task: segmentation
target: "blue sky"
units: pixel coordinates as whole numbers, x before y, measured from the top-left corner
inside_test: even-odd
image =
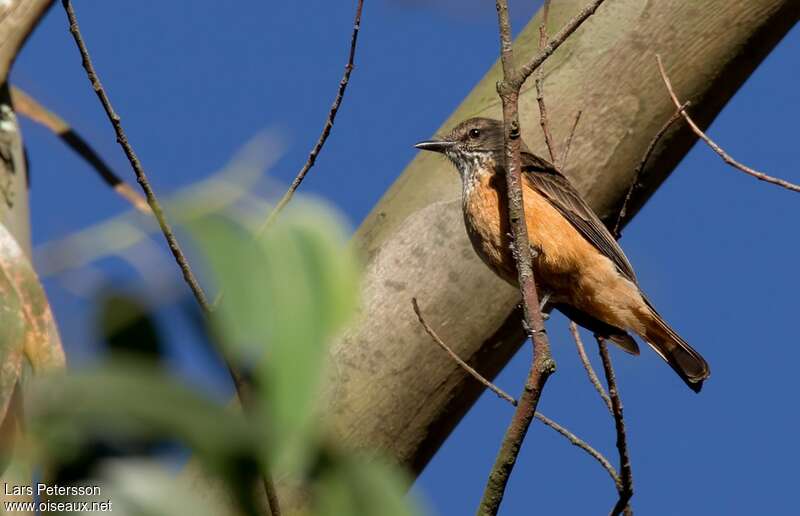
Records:
[[[700,396],[690,393],[652,352],[636,358],[614,352],[627,417],[636,489],[634,508],[643,515],[787,513],[795,504],[800,422],[796,408],[797,314],[800,196],[759,182],[728,167],[704,146],[697,145],[627,229],[621,241],[645,289],[668,320],[707,357],[714,372]],[[239,1],[226,10],[213,1],[173,2],[142,0],[135,2],[74,2],[97,68],[157,192],[166,194],[211,174],[258,131],[271,127],[282,134],[287,150],[269,174],[286,183],[302,164],[324,121],[345,61],[355,3],[308,0],[301,2]],[[494,62],[498,50],[494,6],[478,1],[367,0],[355,72],[332,136],[302,190],[326,198],[344,212],[355,227],[416,152],[411,145],[432,133]],[[793,30],[761,66],[713,123],[709,133],[738,159],[768,173],[800,183],[796,122],[800,117],[800,32]],[[57,4],[33,35],[14,68],[11,80],[69,120],[125,178],[133,178],[84,74],[61,7]],[[603,514],[612,507],[616,494],[605,472],[580,451],[543,426],[534,423],[511,480],[502,514]],[[36,244],[58,238],[128,209],[88,168],[47,131],[24,120],[23,129],[32,164],[33,237]],[[421,476],[414,489],[438,515],[473,513],[512,409],[490,395],[483,396]],[[550,331],[559,370],[548,384],[541,410],[615,458],[613,425],[582,371],[562,320],[555,316]],[[78,298],[50,279],[45,283],[72,360],[79,361],[92,346],[91,300]],[[525,347],[496,380],[506,390],[517,394],[526,372],[529,348]],[[134,286],[140,282],[129,268],[110,261],[103,268],[114,281]],[[517,30],[537,10],[538,2],[514,1],[511,5]],[[179,340],[191,341],[178,311],[173,309],[168,330]],[[203,366],[208,359],[183,350],[177,356]]]

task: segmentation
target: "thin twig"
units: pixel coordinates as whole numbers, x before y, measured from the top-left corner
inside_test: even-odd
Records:
[[[54,133],[69,147],[90,164],[103,180],[107,184],[122,197],[132,204],[134,208],[143,213],[152,214],[151,210],[145,199],[128,184],[118,177],[93,148],[61,117],[43,106],[31,96],[16,86],[11,86],[11,98],[17,112],[42,125]]]
[[[543,73],[541,67],[535,81],[536,93],[537,93],[536,97],[540,114],[540,124],[548,151],[551,163],[558,169],[560,169],[560,165],[557,160],[554,140],[550,130],[547,111],[543,91]]]
[[[791,191],[800,192],[800,185],[795,184],[763,173],[749,167],[739,162],[732,157],[704,133],[688,114],[685,109],[681,109],[681,103],[677,96],[667,75],[662,61],[660,55],[656,55],[658,65],[662,79],[674,104],[689,125],[693,132],[700,138],[729,165],[759,180],[782,187]]]
[[[611,516],[616,516],[623,513],[632,514],[629,503],[633,495],[633,482],[631,464],[627,446],[627,441],[622,402],[618,392],[615,375],[604,339],[598,338],[597,340],[607,382],[609,395],[611,400],[616,430],[616,446],[618,450],[620,462],[620,484],[618,488],[619,498],[611,512]]]
[[[266,496],[269,512],[271,516],[281,516],[281,507],[274,481],[269,473],[265,471],[262,477],[262,483]]]
[[[548,151],[551,163],[559,170],[559,164],[556,158],[557,154],[553,137],[550,128],[543,90],[544,74],[544,70],[541,66],[537,72],[537,76],[535,81],[536,95],[537,102],[540,114],[540,124]],[[545,0],[542,9],[542,20],[539,29],[539,51],[543,50],[547,43],[548,37],[547,32],[547,28],[550,6],[550,0]]]
[[[343,76],[339,84],[336,96],[328,114],[324,127],[316,143],[309,154],[307,160],[296,176],[287,190],[259,229],[260,234],[273,223],[275,218],[289,202],[309,171],[313,167],[329,136],[349,82],[350,77],[354,67],[354,61],[360,27],[363,4],[364,0],[358,0],[351,37],[348,59]]]
[[[131,146],[123,129],[119,115],[115,112],[94,68],[87,48],[80,31],[75,13],[70,0],[61,0],[69,20],[70,31],[79,49],[82,59],[82,63],[92,86],[98,97],[113,127],[118,141],[130,163],[135,173],[138,182],[144,191],[147,201],[157,220],[171,251],[183,274],[184,280],[188,284],[201,308],[207,313],[209,308],[208,302],[204,292],[197,281],[182,251],[166,218],[162,208],[150,184],[146,174],[139,160]]]
[[[416,298],[412,298],[412,305],[420,323],[428,334],[458,365],[479,382],[491,390],[500,398],[516,407],[517,401],[470,366],[455,353],[438,335],[422,316]],[[616,485],[620,484],[619,476],[612,464],[601,453],[569,430],[540,412],[535,412],[534,417],[564,437],[573,445],[583,450],[597,461],[609,474]]]
[[[574,445],[583,450],[599,462],[602,467],[609,473],[615,485],[619,486],[621,481],[617,472],[611,463],[602,454],[564,427],[537,411],[534,416],[544,424],[557,432],[570,441]]]
[[[205,315],[210,314],[211,308],[205,293],[196,278],[168,222],[154,191],[140,162],[128,140],[121,124],[121,119],[115,111],[92,63],[88,49],[82,37],[75,12],[70,0],[61,0],[69,21],[70,31],[78,47],[87,76],[105,111],[114,129],[118,141],[130,163],[138,182],[145,194],[146,200],[158,222],[162,232],[190,290]],[[249,396],[246,383],[225,355],[221,353],[225,360],[240,401],[243,407],[249,406]],[[263,474],[262,480],[272,515],[279,516],[280,510],[274,495],[275,489],[269,474]]]
[[[426,332],[433,340],[436,343],[463,369],[478,381],[493,392],[500,398],[508,402],[513,406],[517,406],[517,401],[511,396],[483,376],[463,360],[442,340],[431,326],[426,321],[422,315],[416,298],[412,298],[412,303],[413,309],[420,323]]]
[[[654,136],[650,142],[643,157],[634,171],[633,175],[633,179],[627,191],[622,205],[618,213],[615,224],[613,229],[613,233],[618,240],[621,235],[620,230],[621,224],[627,213],[627,208],[633,193],[639,183],[643,171],[656,146],[661,139],[670,127],[682,117],[682,112],[692,103],[689,100],[680,106]]]
[[[569,154],[574,136],[582,114],[580,109],[576,114],[575,119],[572,126],[569,134],[565,143],[564,149],[560,161],[560,166],[562,170],[565,169],[568,161]]]
[[[522,66],[513,78],[514,87],[521,88],[526,79],[574,32],[600,7],[604,0],[593,0],[568,22],[550,41],[545,47],[526,64]]]
[[[509,14],[507,0],[496,0],[500,38],[503,78],[498,84],[498,93],[502,102],[504,129],[504,147],[507,190],[513,250],[523,302],[525,328],[533,342],[533,358],[524,389],[489,476],[478,511],[481,515],[495,515],[499,509],[509,477],[534,414],[545,383],[555,369],[539,305],[539,298],[533,274],[532,261],[523,202],[521,179],[521,134],[518,111],[518,103],[520,90],[526,78],[574,32],[582,22],[590,16],[603,0],[595,0],[588,11],[582,11],[525,67],[519,71],[515,67]]]
[[[581,361],[591,382],[609,411],[613,416],[613,409],[611,400],[605,389],[602,385],[593,367],[590,362],[585,350],[578,328],[575,322],[571,321],[569,327]]]

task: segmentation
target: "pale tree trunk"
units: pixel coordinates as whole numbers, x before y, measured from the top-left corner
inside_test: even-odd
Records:
[[[11,104],[8,80],[9,71],[24,42],[51,4],[53,0],[12,0],[0,3],[0,223],[8,229],[28,256],[31,256],[31,244],[28,193],[28,171],[19,127]],[[30,471],[19,463],[14,463],[14,446],[21,428],[17,417],[9,414],[0,427],[0,452],[12,465],[0,479],[0,483],[9,486],[30,486],[32,481]],[[7,501],[32,501],[30,496],[7,496],[4,488],[0,493],[0,503]],[[5,510],[0,504],[0,514]]]
[[[412,311],[411,298],[416,297],[428,321],[435,324],[441,337],[485,377],[494,378],[524,341],[518,291],[499,281],[475,255],[464,231],[460,203],[460,181],[451,165],[439,156],[422,152],[405,169],[356,232],[354,242],[365,263],[359,320],[331,347],[331,378],[327,386],[329,414],[337,440],[360,448],[381,450],[417,475],[484,389],[430,340]],[[751,73],[800,17],[800,3],[795,0],[615,0],[606,2],[545,64],[545,89],[551,128],[557,143],[566,139],[578,110],[583,112],[565,172],[602,218],[617,214],[639,163],[654,135],[676,110],[659,76],[655,55],[660,53],[680,98],[692,101],[692,117],[705,128]],[[696,136],[682,124],[674,124],[656,147],[642,175],[643,186],[634,193],[628,208],[629,216],[635,214],[696,142]],[[470,116],[502,117],[495,85],[501,74],[496,63],[443,125],[442,132]],[[524,141],[538,154],[547,156],[539,125],[536,93],[532,79],[524,86],[519,104]],[[549,33],[554,33],[588,2],[584,0],[555,0],[549,14]],[[525,62],[537,51],[539,18],[535,17],[517,38],[514,49],[517,62]],[[219,493],[195,466],[186,473],[195,482],[200,496]],[[296,500],[292,493],[283,489],[284,509],[291,510]],[[496,16],[488,6],[486,16]]]
[[[0,112],[0,153],[3,157],[0,161],[0,221],[15,237],[22,248],[29,256],[31,251],[30,238],[30,226],[28,204],[28,174],[21,136],[15,116]],[[11,106],[9,87],[7,81],[10,69],[24,42],[51,4],[53,0],[12,0],[0,3],[0,106]]]
[[[333,347],[329,391],[332,421],[338,438],[360,447],[381,449],[416,473],[421,470],[484,389],[429,340],[413,313],[410,300],[416,296],[429,322],[434,322],[442,338],[486,377],[492,378],[523,343],[517,292],[497,279],[477,258],[466,237],[460,210],[460,182],[450,163],[431,153],[420,153],[404,171],[356,232],[355,243],[366,261],[362,308],[358,322]],[[566,139],[578,109],[583,111],[565,172],[603,218],[618,212],[635,170],[654,134],[675,111],[659,76],[655,55],[660,54],[681,98],[691,100],[693,117],[706,127],[726,102],[800,16],[800,3],[793,0],[745,0],[668,1],[616,0],[606,2],[545,64],[545,90],[551,126],[557,143]],[[635,213],[693,145],[695,138],[682,124],[675,124],[655,150],[643,175],[644,186],[633,198],[628,213]],[[495,85],[501,74],[496,64],[442,127],[442,131],[471,116],[502,117]],[[519,107],[524,139],[538,154],[547,155],[539,125],[535,91],[532,79],[523,89]],[[586,0],[556,0],[550,11],[549,32],[553,33],[586,4]],[[513,47],[519,63],[526,61],[537,50],[539,18],[534,19],[523,31]]]

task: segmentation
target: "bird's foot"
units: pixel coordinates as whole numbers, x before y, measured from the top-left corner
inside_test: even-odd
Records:
[[[543,318],[546,320],[549,319],[549,312],[545,313],[545,308],[552,294],[549,292],[545,292],[540,299],[539,308]]]

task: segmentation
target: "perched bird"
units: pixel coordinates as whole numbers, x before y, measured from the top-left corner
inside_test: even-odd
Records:
[[[534,276],[541,298],[580,325],[613,342],[632,354],[640,353],[637,344],[627,332],[636,333],[661,356],[696,393],[710,373],[707,362],[666,323],[640,289],[631,264],[610,232],[567,179],[547,161],[529,152],[523,143],[521,156],[524,209],[533,258]],[[442,153],[458,168],[463,188],[462,207],[467,232],[476,252],[489,267],[510,284],[517,286],[516,264],[512,254],[505,178],[502,122],[485,118],[472,118],[459,124],[446,137],[420,142],[416,148]]]

